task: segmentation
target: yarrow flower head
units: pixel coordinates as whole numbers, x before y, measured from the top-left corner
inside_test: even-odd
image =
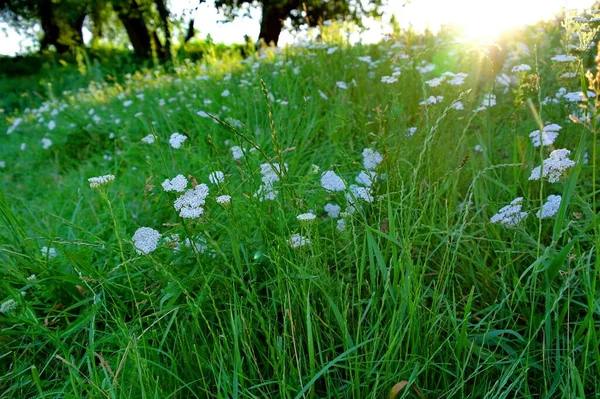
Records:
[[[224,182],[224,173],[221,171],[215,171],[209,174],[209,181],[213,184],[219,184]]]
[[[187,140],[187,136],[183,135],[179,133],[173,133],[170,137],[169,142],[172,148],[179,149],[183,143]]]
[[[323,188],[329,191],[336,192],[344,191],[346,187],[344,182],[341,177],[340,177],[333,171],[327,171],[322,174],[321,179],[321,184]]]
[[[202,208],[209,193],[209,187],[205,184],[199,184],[193,189],[187,191],[175,201],[174,208],[179,212],[179,216],[183,218],[198,218],[204,213],[204,209]]]
[[[527,212],[521,212],[523,197],[519,197],[514,199],[510,204],[500,209],[497,214],[490,219],[491,223],[495,223],[503,225],[509,227],[515,227],[522,220],[527,216]]]
[[[46,258],[52,259],[56,257],[57,256],[57,252],[55,248],[51,247],[49,248],[45,246],[44,245],[41,249],[41,253],[43,257],[48,257]]]
[[[550,218],[556,215],[560,207],[561,202],[562,198],[560,195],[549,195],[546,201],[543,205],[541,209],[537,212],[536,216],[539,218]]]
[[[306,245],[310,245],[311,242],[309,238],[304,237],[297,233],[293,235],[292,235],[288,241],[288,244],[293,248],[298,248]]]
[[[365,148],[362,153],[363,159],[363,164],[365,168],[369,171],[373,170],[383,161],[383,157],[380,153],[369,148]]]
[[[43,138],[41,139],[42,147],[45,151],[46,150],[50,148],[53,144],[52,140],[48,138]]]
[[[534,147],[540,147],[540,145],[548,146],[554,143],[554,142],[558,136],[558,132],[563,128],[557,124],[551,124],[544,127],[541,133],[540,130],[536,130],[530,133],[529,136],[532,140]]]
[[[390,84],[397,82],[398,80],[396,77],[392,76],[382,76],[381,79],[381,83],[385,83]]]
[[[14,300],[10,299],[0,305],[0,313],[2,313],[6,314],[11,312],[15,310],[17,305],[17,304]]]
[[[533,69],[528,65],[526,64],[521,64],[513,67],[511,70],[512,73],[518,73],[530,71]]]
[[[232,152],[233,160],[238,160],[244,157],[244,153],[241,147],[237,146],[235,146],[230,148],[231,152]]]
[[[570,55],[557,55],[551,58],[552,62],[553,61],[562,63],[573,62],[577,60],[577,57]]]
[[[88,181],[90,184],[90,188],[93,189],[97,189],[103,186],[105,186],[109,184],[114,181],[115,177],[114,175],[110,174],[108,175],[107,175],[96,177],[89,178]]]
[[[324,206],[324,209],[327,213],[330,218],[335,218],[339,217],[341,211],[341,207],[338,205],[329,203]]]
[[[149,227],[142,227],[137,229],[132,238],[133,244],[135,248],[137,254],[148,254],[152,252],[157,248],[161,235],[159,232]]]
[[[153,144],[155,141],[154,135],[150,134],[141,139],[141,141],[147,144]]]
[[[224,206],[226,206],[230,204],[231,200],[231,196],[229,195],[222,195],[217,197],[216,198],[216,202]]]
[[[560,149],[551,152],[549,158],[543,161],[543,165],[533,169],[529,180],[539,180],[542,178],[547,178],[550,183],[554,183],[560,181],[568,168],[575,166],[575,162],[569,159],[570,151],[566,149]]]
[[[183,175],[179,174],[177,176],[170,180],[171,179],[166,179],[162,184],[163,189],[168,192],[174,191],[177,192],[182,192],[186,189],[187,185],[187,180]]]
[[[304,213],[297,216],[297,220],[301,222],[302,223],[309,223],[315,220],[316,216],[316,215],[310,212],[306,213]]]

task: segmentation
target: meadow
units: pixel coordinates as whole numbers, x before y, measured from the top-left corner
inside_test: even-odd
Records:
[[[6,111],[0,124],[0,398],[592,398],[600,391],[600,287],[597,154],[599,80],[597,74],[594,13],[560,23],[540,24],[490,45],[458,42],[449,32],[425,36],[403,31],[376,45],[349,45],[335,32],[302,46],[263,50],[245,59],[229,56],[177,61],[172,68],[146,67],[117,80],[98,79],[78,88],[55,92],[37,106]]]

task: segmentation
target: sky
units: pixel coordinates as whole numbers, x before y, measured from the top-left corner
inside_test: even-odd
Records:
[[[562,9],[583,9],[591,6],[595,0],[410,0],[407,5],[405,0],[388,0],[388,5],[384,10],[383,22],[389,22],[391,15],[395,14],[402,28],[411,26],[418,31],[428,28],[435,31],[442,25],[451,24],[463,27],[467,36],[480,39],[492,39],[504,30],[508,30],[522,25],[550,18]],[[244,42],[244,34],[256,39],[259,33],[260,11],[257,7],[250,9],[251,18],[238,18],[233,22],[225,24],[217,22],[223,20],[224,16],[216,11],[209,0],[192,15],[195,19],[195,27],[198,33],[198,37],[203,38],[209,33],[214,41],[228,44]],[[21,36],[4,23],[0,21],[0,54],[11,55],[21,52],[32,44],[29,40]],[[378,42],[389,29],[369,20],[367,24],[372,30],[362,39],[366,42]],[[171,13],[179,15],[197,5],[197,0],[169,0]],[[279,44],[291,44],[295,39],[291,33],[283,31]]]

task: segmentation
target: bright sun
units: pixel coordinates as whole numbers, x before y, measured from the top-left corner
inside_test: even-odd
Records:
[[[397,3],[391,7],[398,17],[402,26],[406,28],[409,24],[418,30],[429,28],[435,31],[442,25],[452,24],[462,28],[466,36],[472,39],[485,41],[493,39],[501,33],[526,24],[530,24],[551,18],[563,9],[582,8],[589,8],[595,0],[506,0],[502,1],[494,0],[411,0],[407,5],[403,6],[404,0],[392,0],[391,3]]]

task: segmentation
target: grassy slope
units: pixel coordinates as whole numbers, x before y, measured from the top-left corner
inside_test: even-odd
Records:
[[[328,55],[326,47],[273,55],[252,63],[208,62],[205,70],[194,64],[181,64],[175,76],[146,70],[121,85],[98,85],[47,106],[8,135],[0,136],[0,159],[7,163],[0,176],[0,301],[16,300],[16,310],[0,315],[0,397],[303,397],[383,398],[396,383],[406,380],[427,398],[591,397],[599,388],[597,259],[594,247],[599,233],[593,196],[596,159],[592,134],[580,125],[565,122],[569,105],[551,104],[542,108],[542,120],[564,125],[555,148],[570,148],[574,160],[589,152],[589,164],[578,163],[560,184],[532,182],[527,178],[549,151],[533,148],[528,135],[537,125],[524,100],[554,95],[560,84],[577,91],[577,82],[558,82],[549,57],[560,51],[534,35],[527,39],[532,55],[516,51],[511,65],[526,63],[539,69],[540,91],[526,73],[517,87],[505,92],[493,79],[489,62],[476,50],[442,39],[401,38],[404,46],[344,47]],[[384,154],[372,202],[346,219],[346,231],[341,234],[322,208],[329,201],[345,206],[343,193],[327,193],[320,185],[320,172],[333,169],[350,184],[362,169],[362,149],[370,147]],[[180,219],[172,206],[175,194],[162,191],[161,182],[180,173],[206,183],[213,170],[225,171],[225,183],[211,186],[203,221]],[[206,239],[207,251],[186,247],[175,253],[166,241],[151,255],[136,255],[130,239],[140,226],[150,226],[163,234]],[[289,167],[276,186],[280,192],[275,201],[259,201],[253,196],[261,183],[260,164],[284,161]],[[490,223],[491,216],[519,195],[530,215],[513,230]],[[555,218],[541,221],[533,215],[550,193],[571,198]],[[448,70],[470,74],[462,86],[428,87],[423,82]],[[112,173],[117,177],[107,190],[91,191],[86,178]],[[244,123],[237,131],[197,115],[199,109]],[[496,93],[498,105],[474,114],[485,94]],[[296,232],[310,238],[311,244],[295,250],[287,241]],[[173,131],[189,136],[181,149],[172,149],[167,142]],[[319,217],[310,225],[299,224],[295,216],[311,210]],[[242,160],[232,162],[230,146],[241,145],[248,151]],[[395,84],[379,83],[397,67],[403,71]],[[213,198],[226,193],[233,197],[231,207],[220,207]],[[445,96],[440,105],[418,106],[429,95]],[[421,75],[414,66],[433,61],[437,68]],[[140,139],[153,131],[159,141],[151,146]],[[41,246],[57,248],[56,258],[41,254]],[[448,108],[462,93],[463,111]],[[44,151],[39,141],[46,135],[54,144]],[[405,388],[398,397],[416,397],[416,392]],[[406,136],[408,127],[418,127],[414,137]],[[337,80],[348,83],[347,91],[336,86]],[[375,63],[357,60],[367,54]],[[260,79],[272,97],[265,96]],[[50,119],[58,126],[49,132]],[[406,52],[408,59],[393,57]]]

